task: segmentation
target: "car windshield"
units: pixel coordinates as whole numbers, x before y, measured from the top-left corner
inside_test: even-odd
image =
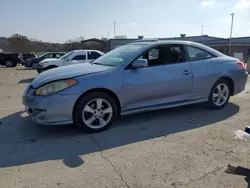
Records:
[[[130,45],[125,45],[117,48],[111,51],[106,54],[105,54],[94,61],[93,60],[92,64],[95,64],[107,66],[117,66],[123,63],[124,63],[124,61],[132,57],[140,49],[146,45],[147,44],[128,44]]]
[[[38,56],[39,58],[44,56],[48,54],[47,53],[43,53]]]
[[[59,59],[64,60],[68,60],[70,56],[75,52],[72,51],[70,52],[69,52],[59,58]]]

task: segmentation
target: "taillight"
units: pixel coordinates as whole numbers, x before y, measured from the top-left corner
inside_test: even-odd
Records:
[[[246,68],[243,62],[239,61],[237,61],[236,64],[240,66],[245,69],[246,69]]]

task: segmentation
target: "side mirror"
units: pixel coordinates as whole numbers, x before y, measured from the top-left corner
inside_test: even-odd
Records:
[[[147,59],[138,59],[134,61],[132,65],[133,70],[134,69],[147,67],[148,65],[148,63]]]

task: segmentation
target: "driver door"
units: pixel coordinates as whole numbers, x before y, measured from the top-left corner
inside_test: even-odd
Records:
[[[192,90],[192,67],[186,60],[183,46],[178,44],[174,45],[162,45],[153,48],[143,54],[141,58],[148,59],[148,65],[147,67],[135,69],[131,68],[127,68],[124,72],[124,87],[125,109],[123,110],[135,109],[139,108],[152,106],[172,103],[189,100],[190,94]],[[176,48],[180,56],[176,56],[172,53]]]

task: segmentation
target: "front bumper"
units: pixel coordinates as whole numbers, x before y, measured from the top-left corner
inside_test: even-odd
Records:
[[[73,115],[73,109],[76,101],[80,95],[81,94],[56,94],[48,96],[42,97],[44,96],[37,96],[32,93],[36,90],[29,86],[26,90],[23,97],[23,104],[25,107],[25,111],[31,116],[33,121],[39,124],[46,125],[57,125],[72,124],[73,122],[72,113]]]

